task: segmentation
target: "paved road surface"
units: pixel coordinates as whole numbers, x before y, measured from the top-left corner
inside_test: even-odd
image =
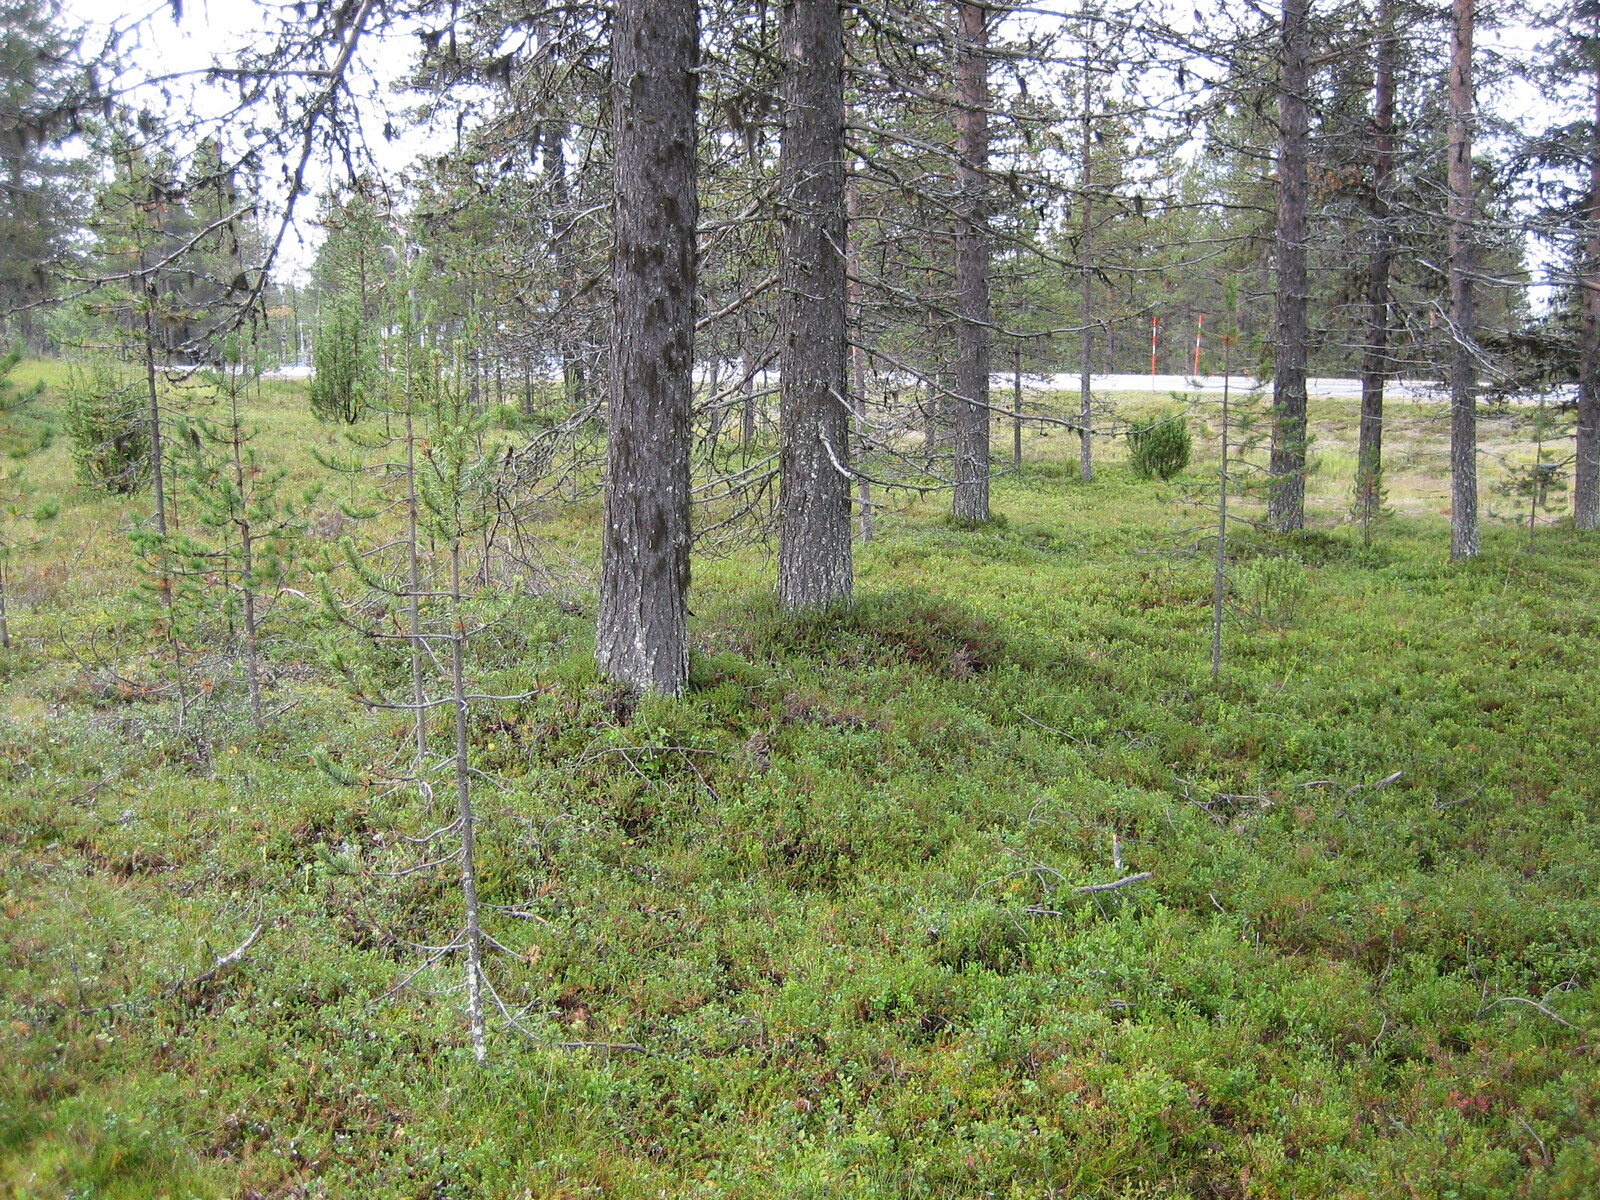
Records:
[[[1174,375],[1113,374],[1092,376],[1092,386],[1095,391],[1150,392],[1161,395],[1175,393],[1222,393],[1224,380],[1220,375],[1195,377]],[[1310,378],[1308,382],[1308,394],[1319,397],[1360,398],[1361,382],[1355,379],[1329,378]],[[1447,399],[1439,384],[1431,381],[1391,381],[1386,389],[1386,396],[1403,399]],[[1042,386],[1071,391],[1079,388],[1079,377],[1076,373],[1050,376],[1024,376],[1025,386]],[[1254,379],[1235,375],[1231,380],[1231,391],[1247,392],[1258,386]],[[994,376],[992,387],[1011,387],[1011,376]]]
[[[1224,377],[1133,374],[1099,374],[1092,376],[1092,388],[1098,392],[1142,392],[1164,397],[1174,393],[1221,395]],[[1448,402],[1448,393],[1439,381],[1391,381],[1385,389],[1387,399]],[[1313,397],[1360,399],[1360,380],[1345,378],[1309,378],[1307,391]],[[1025,387],[1077,392],[1079,375],[1062,373],[1051,376],[1024,374]],[[286,365],[268,374],[267,378],[306,379],[313,373],[308,365]],[[1231,390],[1237,394],[1247,393],[1259,385],[1248,376],[1231,377]],[[990,386],[1000,396],[1012,389],[1012,377],[1008,374],[994,374]],[[757,374],[756,386],[763,389],[777,385],[777,372],[768,370]],[[1575,401],[1575,388],[1557,389],[1555,400]],[[717,374],[724,384],[734,372],[731,364]],[[708,383],[711,377],[709,369],[697,369],[697,376]],[[547,372],[547,379],[559,379],[558,372]],[[1520,402],[1537,403],[1536,396]]]

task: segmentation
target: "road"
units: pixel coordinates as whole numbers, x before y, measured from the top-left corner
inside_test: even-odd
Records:
[[[1206,393],[1221,394],[1225,378],[1221,376],[1199,376],[1128,374],[1104,374],[1090,377],[1094,391],[1149,392],[1159,395]],[[1441,385],[1433,381],[1396,381],[1389,382],[1385,390],[1389,398],[1416,400],[1441,400],[1449,398]],[[1309,378],[1307,382],[1308,394],[1315,397],[1360,398],[1361,382],[1356,379],[1334,378]],[[1076,373],[1050,376],[1024,376],[1024,386],[1076,391],[1079,386],[1079,377]],[[1236,393],[1246,393],[1260,386],[1254,379],[1243,376],[1232,376],[1229,389]],[[995,375],[991,384],[991,388],[1012,387],[1012,377]]]

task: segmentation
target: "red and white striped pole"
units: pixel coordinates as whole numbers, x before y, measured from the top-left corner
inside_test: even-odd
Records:
[[[1197,316],[1197,329],[1194,352],[1194,357],[1192,374],[1198,378],[1200,371],[1200,363],[1203,335],[1204,314],[1200,312]]]

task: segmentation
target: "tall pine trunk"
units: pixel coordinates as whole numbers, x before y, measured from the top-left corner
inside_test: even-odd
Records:
[[[1449,374],[1451,401],[1451,559],[1474,557],[1479,551],[1477,479],[1475,327],[1476,323],[1474,215],[1472,160],[1473,91],[1472,70],[1473,38],[1476,0],[1454,0],[1448,85],[1448,159],[1447,163],[1451,348]]]
[[[1588,216],[1590,226],[1579,283],[1581,295],[1581,356],[1574,492],[1574,524],[1580,530],[1600,529],[1600,64],[1597,64],[1592,81],[1594,109],[1590,138]]]
[[[988,8],[965,0],[959,5],[960,47],[957,63],[957,177],[960,211],[956,247],[957,352],[953,430],[954,484],[952,515],[961,521],[983,521],[990,518],[990,429],[989,374],[991,308],[990,297],[990,242],[987,222],[988,112]]]
[[[783,127],[779,171],[782,218],[780,326],[781,483],[778,594],[781,606],[792,611],[849,599],[852,581],[849,456],[850,423],[845,374],[847,296],[844,145],[843,26],[838,0],[785,0],[779,33],[783,59]]]
[[[1369,528],[1382,496],[1384,392],[1389,369],[1390,275],[1394,252],[1390,188],[1396,146],[1394,73],[1397,42],[1393,25],[1393,0],[1378,0],[1376,18],[1378,29],[1374,69],[1373,112],[1373,179],[1370,210],[1373,243],[1368,257],[1365,282],[1366,336],[1361,367],[1361,398],[1355,495],[1357,509],[1365,528]]]
[[[698,8],[695,0],[618,0],[613,21],[612,90],[614,132],[612,373],[608,412],[607,467],[596,657],[608,676],[637,690],[680,695],[688,678],[687,591],[689,583],[690,501],[689,472],[697,218],[695,125],[698,75]]]
[[[1305,489],[1307,326],[1307,168],[1309,125],[1309,0],[1284,0],[1282,9],[1280,73],[1278,95],[1277,203],[1273,428],[1270,470],[1273,477],[1268,509],[1268,523],[1285,532],[1304,527]]]

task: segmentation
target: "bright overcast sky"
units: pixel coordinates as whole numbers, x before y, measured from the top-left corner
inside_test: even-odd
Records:
[[[194,79],[167,81],[172,103],[147,89],[134,91],[129,99],[158,113],[167,108],[204,113],[225,111],[233,95],[207,85],[199,73],[212,64],[230,65],[242,50],[262,48],[263,28],[276,24],[277,14],[255,0],[183,0],[181,19],[166,0],[129,5],[115,0],[64,0],[66,19],[86,28],[85,50],[92,50],[114,29],[131,30],[120,43],[128,70],[122,82],[129,87],[139,79],[194,71]],[[386,102],[397,107],[404,103],[391,87],[408,65],[417,43],[413,39],[369,34],[362,38],[359,68],[349,82],[370,98],[362,107],[369,136],[366,148],[381,171],[397,173],[424,151],[439,153],[453,141],[453,135],[430,136],[424,130],[408,130],[408,135],[391,143],[378,136],[384,122],[376,111]],[[308,219],[316,213],[316,195],[345,174],[342,168],[314,157],[307,174],[308,194],[297,203],[296,225],[284,242],[277,272],[283,278],[305,272],[314,256],[318,234]],[[283,172],[270,161],[262,176],[269,193]]]
[[[214,62],[230,64],[241,49],[256,47],[263,37],[262,27],[274,23],[280,6],[252,0],[183,0],[180,20],[168,0],[144,0],[132,7],[120,0],[64,0],[67,18],[90,28],[87,44],[92,47],[112,27],[137,30],[122,46],[133,77],[202,70]],[[398,103],[391,86],[408,64],[417,43],[408,37],[364,37],[359,60],[366,73],[351,81],[369,96],[371,108]],[[301,200],[296,230],[285,240],[279,271],[286,276],[306,270],[314,254],[316,233],[306,220],[315,212],[315,196],[343,173],[326,162],[313,162],[307,180],[312,195]],[[384,119],[369,112],[367,149],[383,172],[398,172],[422,152],[441,153],[453,139],[452,133],[412,130],[391,145],[376,135]],[[1513,80],[1493,89],[1484,88],[1479,102],[1530,125],[1546,125],[1560,118],[1551,101],[1524,80]],[[1519,56],[1530,52],[1544,36],[1522,26],[1482,30],[1478,38],[1486,60],[1508,52]],[[227,100],[221,92],[209,92],[198,76],[190,87],[172,83],[173,105],[166,105],[160,97],[145,96],[142,101],[157,112],[163,107],[192,107],[195,112],[222,111]],[[264,177],[270,184],[280,173],[269,165]],[[1538,265],[1545,256],[1536,245],[1532,257]]]

